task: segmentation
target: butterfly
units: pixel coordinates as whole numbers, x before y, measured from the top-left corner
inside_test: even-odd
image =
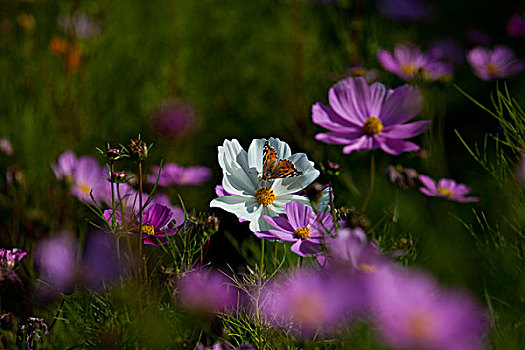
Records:
[[[263,170],[261,179],[265,181],[272,179],[289,177],[298,176],[303,174],[302,172],[297,170],[293,162],[289,160],[285,159],[278,160],[277,154],[274,148],[268,144],[270,141],[266,140],[263,151]]]

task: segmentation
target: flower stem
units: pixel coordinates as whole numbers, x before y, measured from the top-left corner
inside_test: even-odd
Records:
[[[142,185],[142,162],[140,159],[138,162],[139,188],[139,237],[138,241],[139,255],[139,262],[138,271],[139,281],[140,279],[142,266],[143,262],[142,251],[142,212],[143,208],[142,207],[142,194],[143,190]]]
[[[363,212],[366,210],[369,201],[372,193],[373,192],[374,184],[375,169],[374,156],[373,151],[371,151],[370,173],[370,183],[369,187],[368,192],[364,200],[360,211]]]

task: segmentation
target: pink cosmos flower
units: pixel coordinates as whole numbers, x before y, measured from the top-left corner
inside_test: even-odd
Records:
[[[326,333],[334,331],[362,310],[364,297],[363,290],[359,280],[346,280],[337,275],[327,274],[311,269],[288,272],[270,284],[266,285],[261,294],[258,305],[271,323],[279,327],[289,328],[293,321],[292,331],[299,336],[305,338],[311,337],[319,330]]]
[[[187,167],[183,167],[173,163],[167,163],[162,168],[158,183],[159,186],[170,186],[177,185],[181,186],[194,185],[199,185],[207,181],[211,178],[211,170],[208,168],[203,166]],[[155,184],[159,171],[159,167],[155,166],[152,170],[152,174],[147,176],[147,181],[151,184]]]
[[[525,62],[517,59],[514,52],[509,47],[499,45],[492,49],[478,46],[471,50],[467,54],[467,60],[477,76],[483,80],[504,79],[509,78],[521,72],[525,67]]]
[[[330,132],[320,133],[314,137],[318,140],[333,144],[346,144],[342,152],[346,154],[356,151],[379,148],[390,154],[398,155],[404,152],[420,150],[418,145],[402,139],[413,137],[422,133],[429,127],[430,121],[426,120],[403,124],[418,114],[422,109],[423,98],[419,90],[409,85],[405,85],[392,90],[380,83],[376,83],[368,86],[363,78],[348,78],[333,86],[329,91],[329,98],[330,108],[318,102],[312,106],[312,118],[314,123],[330,130]]]
[[[188,101],[167,101],[154,113],[153,120],[153,125],[156,132],[160,135],[170,139],[177,139],[198,129],[200,122],[200,118],[193,104]]]
[[[394,55],[387,51],[382,49],[378,50],[377,56],[378,60],[385,69],[393,73],[403,80],[409,82],[414,80],[420,77],[427,81],[446,80],[450,79],[453,74],[453,67],[439,60],[431,54],[423,53],[416,45],[409,43],[398,43],[394,49]]]
[[[321,212],[314,214],[312,208],[300,202],[290,202],[284,205],[285,213],[274,217],[266,215],[264,217],[267,222],[274,227],[274,229],[253,233],[260,238],[294,243],[291,248],[293,252],[301,256],[306,257],[320,252],[319,244],[323,243],[326,237],[335,230],[333,220],[331,214],[327,212]]]
[[[467,294],[462,292],[445,290],[439,287],[431,277],[421,272],[416,272],[394,267],[390,269],[382,269],[368,279],[371,309],[378,327],[382,342],[389,347],[407,349],[450,350],[483,349],[483,338],[487,323],[483,308]]]
[[[73,152],[68,150],[63,153],[59,156],[58,162],[51,165],[52,168],[58,180],[65,178],[70,178],[73,176],[77,161],[77,157]]]
[[[176,222],[171,209],[164,205],[156,203],[151,203],[142,213],[142,231],[141,233],[144,244],[151,245],[167,244],[168,242],[167,236],[171,236],[179,233],[177,226],[181,224],[180,222]],[[126,218],[130,233],[139,231],[140,223],[137,207],[133,212],[125,213]],[[106,210],[103,215],[108,222],[111,223],[113,219],[113,210]],[[115,215],[115,219],[118,226],[123,225],[120,210],[116,210]]]
[[[209,270],[200,268],[188,272],[179,280],[177,286],[179,293],[178,297],[180,302],[186,307],[195,311],[206,313],[211,313],[217,311],[223,311],[236,305],[238,298],[239,290],[232,285],[229,279],[219,272],[214,270]]]
[[[477,202],[480,200],[476,197],[466,197],[466,195],[470,193],[471,189],[470,187],[464,184],[457,184],[454,180],[445,178],[439,180],[437,184],[434,180],[429,177],[425,175],[419,175],[419,179],[425,187],[421,187],[420,190],[423,193],[428,196],[435,197],[439,197],[454,201],[461,202]]]
[[[90,193],[93,189],[94,198],[96,193],[103,194],[103,186],[105,185],[104,170],[93,157],[85,156],[78,158],[73,173],[74,180],[70,192],[80,200],[93,204]]]

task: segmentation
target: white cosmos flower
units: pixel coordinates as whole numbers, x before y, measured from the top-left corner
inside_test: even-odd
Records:
[[[211,201],[210,206],[221,208],[236,215],[240,219],[250,221],[250,229],[255,232],[267,230],[273,228],[264,220],[264,215],[275,216],[280,213],[284,213],[284,205],[291,201],[297,201],[310,205],[309,198],[294,194],[300,191],[311,183],[319,176],[320,172],[314,168],[314,163],[309,161],[304,153],[292,154],[288,144],[276,138],[270,138],[269,143],[275,150],[279,159],[287,159],[293,162],[297,170],[303,173],[297,176],[274,179],[267,181],[261,180],[263,165],[263,150],[266,139],[257,139],[253,140],[247,152],[241,146],[237,140],[225,140],[222,146],[218,146],[218,159],[223,172],[223,178],[222,185],[225,191],[232,195],[219,197]]]

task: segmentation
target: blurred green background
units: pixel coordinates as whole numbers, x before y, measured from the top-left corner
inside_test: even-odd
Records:
[[[379,47],[391,50],[398,41],[412,41],[425,49],[433,38],[454,38],[467,50],[473,46],[468,37],[470,29],[489,33],[492,43],[511,45],[522,58],[525,51],[523,40],[505,37],[505,26],[510,16],[524,5],[514,1],[458,1],[435,1],[437,16],[433,22],[398,23],[378,16],[374,1],[278,1],[186,0],[145,2],[126,0],[104,1],[1,1],[0,13],[0,134],[13,143],[14,156],[1,158],[6,168],[15,166],[25,174],[24,196],[17,197],[7,190],[2,194],[2,235],[16,232],[18,245],[58,229],[86,230],[89,211],[74,199],[65,195],[49,166],[68,148],[77,154],[98,156],[95,147],[124,144],[138,135],[155,146],[146,167],[165,161],[187,166],[204,165],[213,169],[215,177],[206,185],[169,191],[174,204],[179,192],[187,206],[205,212],[222,177],[216,158],[223,139],[237,138],[246,149],[253,138],[279,137],[291,145],[293,152],[305,152],[318,166],[330,160],[341,164],[342,175],[335,179],[336,207],[360,208],[369,183],[369,153],[344,155],[340,146],[320,144],[312,137],[321,130],[311,122],[311,105],[318,101],[327,103],[328,88],[347,75],[349,64],[355,62],[379,71],[380,81],[393,88],[403,83],[381,68],[375,57]],[[384,250],[394,250],[400,237],[413,240],[417,254],[411,255],[415,264],[430,270],[445,284],[465,285],[482,299],[495,300],[495,307],[502,307],[516,326],[524,303],[525,285],[523,278],[523,239],[510,233],[506,246],[479,248],[479,243],[456,217],[482,235],[489,235],[479,224],[473,209],[484,212],[492,226],[504,225],[505,217],[524,216],[507,205],[509,199],[499,185],[472,159],[455,134],[455,129],[470,143],[482,141],[486,132],[499,133],[498,121],[466,99],[451,85],[421,86],[426,102],[419,118],[436,121],[428,133],[415,139],[431,155],[425,159],[409,153],[396,158],[376,150],[376,187],[366,214],[372,224],[371,236],[381,240]],[[433,177],[450,177],[473,186],[473,194],[482,198],[479,205],[458,204],[425,197],[416,190],[403,191],[386,182],[386,166],[393,164],[407,165]],[[167,101],[184,101],[192,104],[200,117],[200,129],[177,139],[162,137],[154,128],[154,114]],[[496,83],[480,81],[466,65],[455,74],[455,83],[486,105],[490,105],[489,94],[495,91]],[[58,17],[87,13],[99,27],[91,37],[79,37],[59,26]],[[212,240],[209,260],[219,264],[235,261],[233,246],[219,232]],[[78,50],[79,63],[73,66],[52,53],[50,42],[58,36]],[[218,212],[222,219],[221,230],[232,232],[237,239],[253,239],[249,229],[230,214]],[[524,77],[509,82],[510,93],[519,101],[525,101]],[[445,126],[442,134],[437,130],[436,122],[440,117]],[[329,178],[323,175],[318,181],[325,183]],[[63,206],[75,208],[64,213]]]

